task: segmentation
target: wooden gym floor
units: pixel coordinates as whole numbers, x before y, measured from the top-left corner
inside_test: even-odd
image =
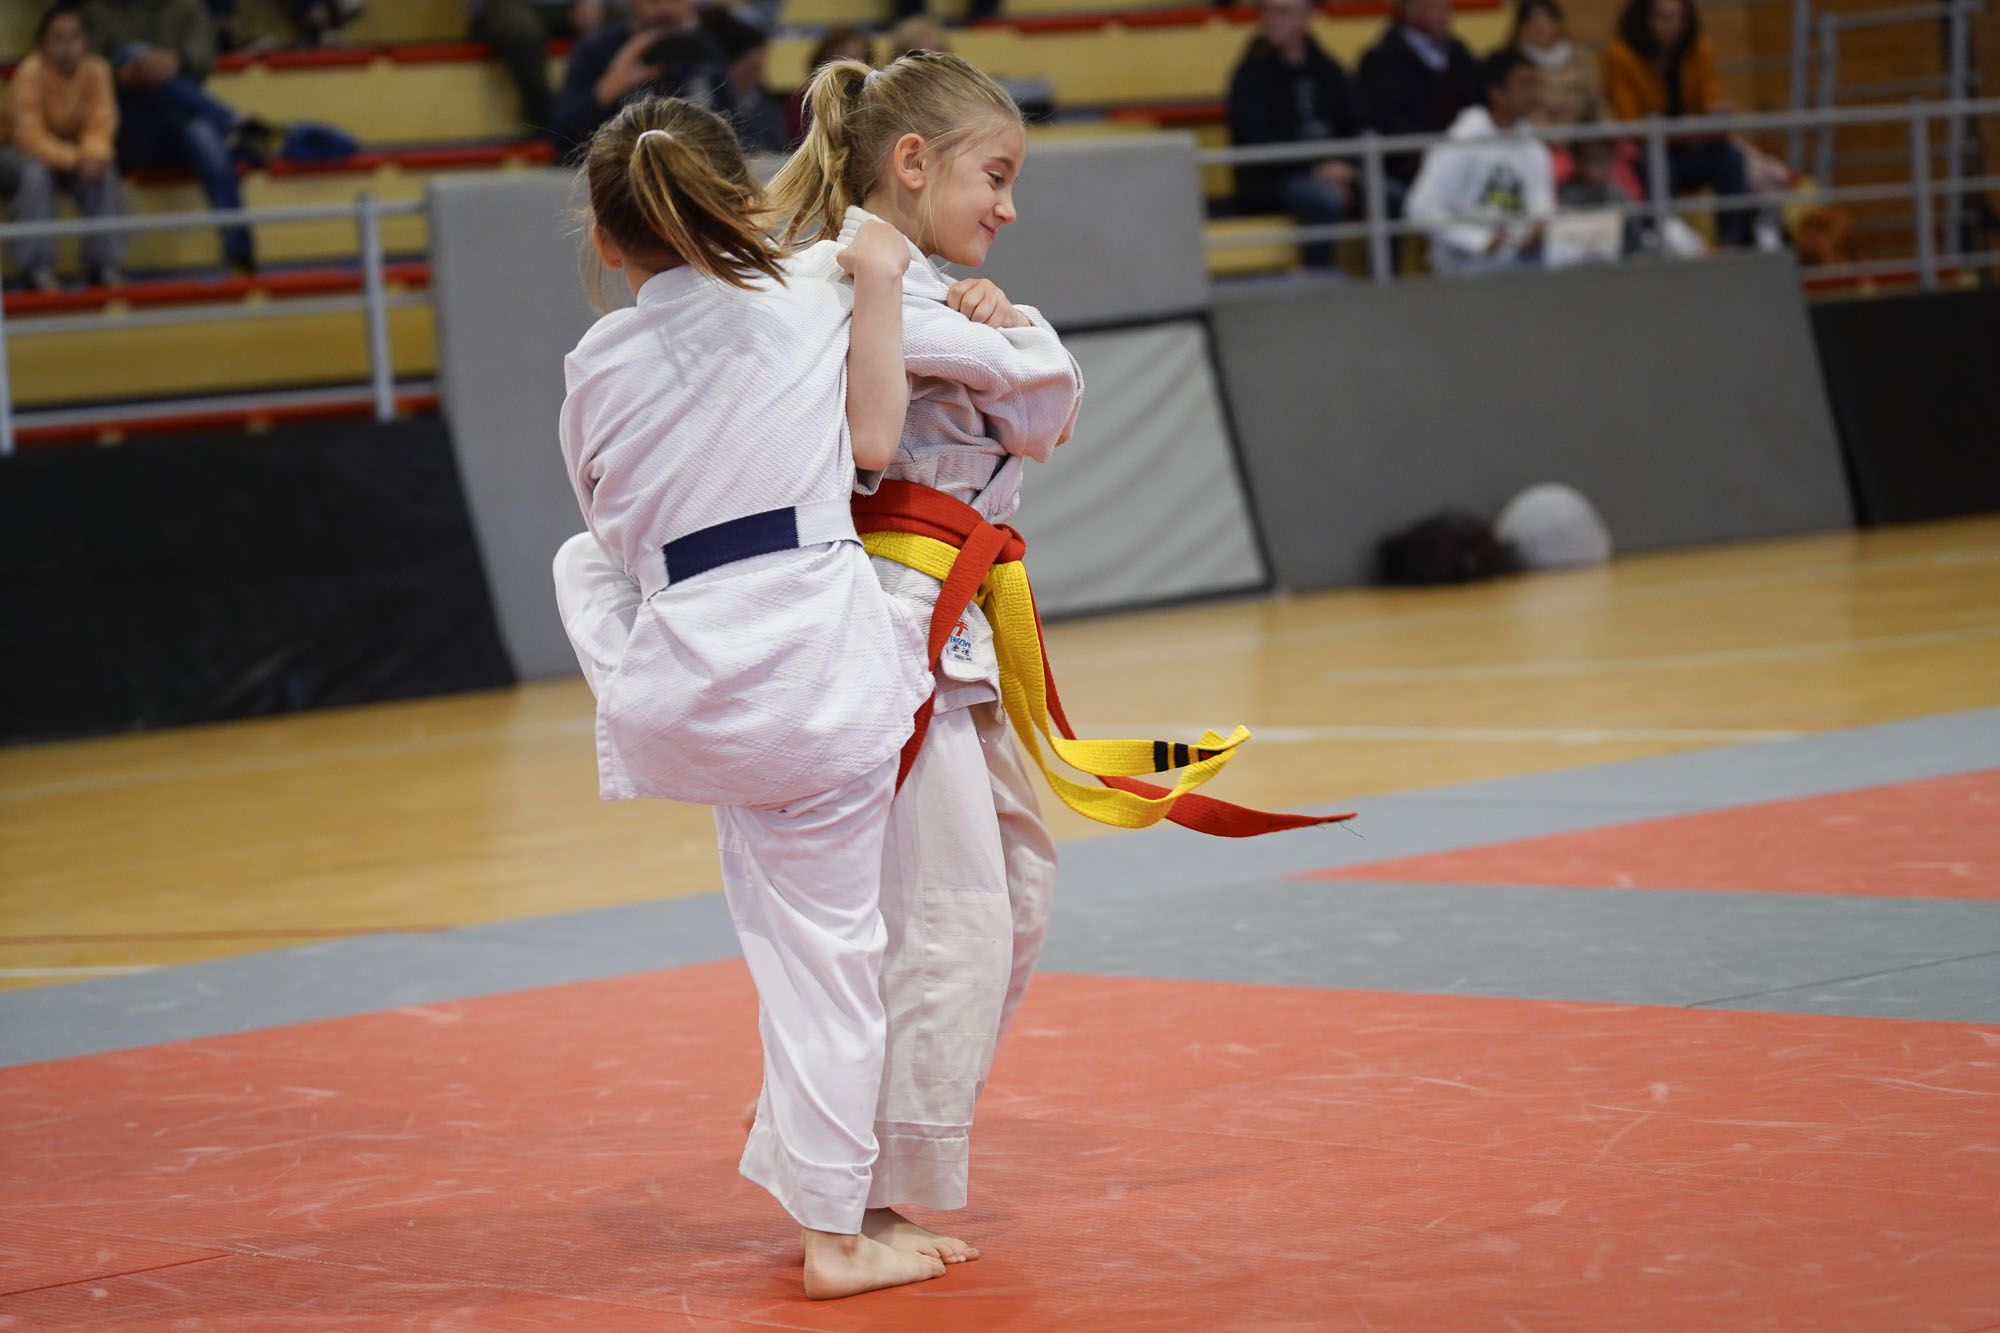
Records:
[[[1225,797],[1286,808],[1355,803],[1389,793],[2000,705],[2000,518],[1630,557],[1603,571],[1550,574],[1459,590],[1353,591],[1258,599],[1055,625],[1049,643],[1071,714],[1087,734],[1171,734],[1247,722],[1259,737],[1216,786]],[[0,752],[0,987],[38,986],[378,931],[425,931],[710,891],[715,885],[711,827],[702,809],[596,800],[588,691],[571,679],[489,693]],[[1093,837],[1100,831],[1058,809],[1051,817],[1060,840]]]

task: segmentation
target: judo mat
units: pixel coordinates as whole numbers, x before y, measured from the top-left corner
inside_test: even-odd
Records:
[[[756,1091],[755,1000],[714,896],[425,934],[365,937],[0,996],[0,1328],[849,1329],[1997,1329],[2000,1318],[2000,709],[1370,799],[1355,826],[1226,845],[1168,829],[1067,845],[1046,964],[1000,1053],[975,1132],[971,1208],[936,1222],[985,1253],[930,1283],[818,1306],[799,1295],[797,1232],[735,1171],[741,1107]]]

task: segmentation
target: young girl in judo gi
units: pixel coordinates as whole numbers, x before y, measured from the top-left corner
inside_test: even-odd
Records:
[[[853,60],[823,65],[808,90],[812,129],[769,189],[773,214],[790,217],[786,241],[818,237],[788,265],[800,278],[836,279],[838,252],[875,219],[890,222],[907,238],[910,264],[904,283],[904,353],[913,399],[896,457],[879,476],[863,472],[858,490],[870,495],[886,480],[928,487],[972,507],[989,524],[1004,524],[1018,508],[1025,463],[1045,461],[1070,435],[1081,403],[1082,376],[1052,328],[1031,307],[1016,307],[988,280],[950,281],[928,257],[970,267],[982,265],[999,231],[1017,217],[1012,191],[1025,163],[1026,143],[1019,109],[994,81],[954,55],[917,51],[876,72]],[[1056,855],[1003,707],[992,627],[977,604],[966,607],[942,653],[929,726],[892,806],[882,874],[882,908],[889,936],[883,972],[889,1043],[875,1128],[880,1149],[869,1202],[895,1233],[930,1245],[948,1261],[977,1255],[963,1240],[935,1235],[891,1211],[897,1204],[949,1211],[967,1203],[970,1127],[1000,1034],[1022,997],[1047,933]],[[874,563],[884,586],[928,623],[942,586],[937,578],[879,556]]]
[[[901,231],[908,260],[902,316],[912,402],[899,447],[885,469],[862,471],[858,490],[870,494],[885,480],[933,488],[974,507],[989,522],[1004,522],[1017,509],[1025,461],[1045,461],[1069,435],[1081,401],[1081,374],[1048,323],[983,279],[949,283],[925,256],[979,265],[998,230],[1015,219],[1012,190],[1026,154],[1019,112],[999,85],[956,57],[920,51],[877,71],[852,60],[823,66],[809,91],[815,129],[772,186],[772,214],[791,218],[790,234],[822,238],[786,262],[795,282],[838,283],[842,250],[879,218]],[[943,653],[929,728],[891,807],[882,871],[882,909],[888,934],[882,981],[889,1037],[874,1131],[879,1147],[864,1226],[871,1235],[954,1262],[977,1257],[974,1247],[915,1225],[893,1210],[897,1204],[947,1210],[966,1205],[969,1127],[1000,1034],[1025,991],[1048,927],[1056,854],[1002,706],[992,630],[978,606],[969,606]],[[618,566],[582,536],[566,546],[557,566],[569,633],[594,690],[621,654],[635,590]],[[883,585],[927,623],[939,594],[939,580],[888,559],[875,560]]]
[[[803,1228],[807,1294],[841,1296],[941,1275],[941,1260],[864,1235],[877,1150],[874,1128],[886,1039],[880,970],[885,934],[878,901],[885,826],[912,713],[933,687],[913,621],[882,590],[854,531],[849,498],[856,466],[881,467],[894,452],[908,404],[900,347],[904,241],[885,226],[859,231],[838,258],[852,298],[827,281],[785,281],[778,250],[761,227],[756,188],[728,124],[691,103],[653,99],[627,107],[592,138],[587,155],[591,242],[604,264],[625,274],[636,305],[600,318],[566,360],[560,443],[599,560],[637,584],[637,599],[614,609],[624,640],[594,665],[601,790],[606,797],[655,797],[714,805],[725,894],[759,997],[765,1083],[741,1170],[777,1198]]]
[[[991,567],[1019,559],[1019,537],[1001,526],[1017,511],[1027,461],[1046,462],[1073,430],[1084,390],[1077,364],[1033,307],[1012,305],[990,281],[948,281],[930,258],[976,268],[1016,213],[1013,194],[1027,147],[1019,109],[994,80],[955,56],[920,50],[875,71],[853,60],[823,65],[807,90],[812,129],[768,190],[774,215],[789,217],[785,243],[818,237],[787,264],[798,277],[835,278],[839,249],[879,218],[907,237],[911,263],[904,282],[904,353],[913,398],[896,457],[880,475],[861,474],[855,513],[884,586],[929,622],[947,584],[932,559],[944,560],[951,581],[981,543],[1004,540],[1012,550]],[[875,1128],[880,1148],[869,1201],[887,1236],[930,1247],[948,1261],[976,1256],[971,1246],[903,1220],[896,1204],[953,1210],[967,1203],[969,1130],[997,1045],[1031,978],[1048,928],[1056,859],[1016,737],[1041,728],[1034,692],[1046,685],[1048,711],[1068,730],[1041,664],[1039,627],[1021,576],[1008,583],[956,587],[932,636],[938,687],[890,815],[881,892],[889,943],[882,973],[889,1043]],[[1058,795],[1088,815],[1133,827],[1165,816],[1210,833],[1241,837],[1319,821],[1234,808],[1190,793],[1248,733],[1203,738],[1214,750],[1157,742],[1086,743],[1063,756],[1074,762],[1124,745],[1145,753],[1147,768],[1076,766],[1103,774],[1184,770],[1176,793],[1114,777],[1087,793],[1050,770]],[[897,538],[914,535],[933,546],[928,559]],[[984,604],[1006,623],[1002,652]],[[1001,657],[1014,678],[1003,687]]]

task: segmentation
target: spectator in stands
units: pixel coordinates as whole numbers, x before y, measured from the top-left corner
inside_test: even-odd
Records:
[[[210,13],[218,50],[225,53],[236,51],[245,44],[239,29],[239,0],[204,0]]]
[[[969,23],[996,17],[999,10],[999,0],[969,0],[966,18]],[[927,0],[896,0],[895,17],[900,21],[927,15]],[[948,48],[940,47],[915,48],[944,50]]]
[[[553,133],[559,154],[573,154],[627,101],[646,96],[682,97],[727,116],[732,109],[727,59],[718,43],[700,27],[694,0],[629,0],[629,18],[607,22],[577,43],[570,55],[555,111]]]
[[[304,44],[310,46],[323,45],[330,41],[340,28],[360,17],[365,11],[364,0],[293,0],[292,13]]]
[[[1576,142],[1571,148],[1572,170],[1557,192],[1558,202],[1564,210],[1629,209],[1638,199],[1623,181],[1618,146],[1613,140],[1597,139]],[[1707,245],[1693,229],[1676,217],[1668,217],[1663,240],[1656,232],[1652,218],[1645,213],[1625,211],[1621,226],[1621,252],[1627,256],[1643,252],[1659,252],[1681,258],[1701,257]]]
[[[888,50],[885,65],[913,51],[926,50],[950,52],[951,46],[942,26],[934,19],[920,13],[902,19],[892,27],[888,36]]]
[[[1628,0],[1618,22],[1617,35],[1606,51],[1603,66],[1605,96],[1617,120],[1718,114],[1729,110],[1717,73],[1714,43],[1702,33],[1693,0]],[[1692,138],[1675,138],[1668,141],[1668,182],[1647,181],[1648,190],[1666,188],[1673,194],[1707,187],[1724,196],[1749,192],[1748,158],[1743,146],[1725,136],[1710,135]],[[1732,208],[1717,211],[1717,236],[1725,245],[1748,246],[1754,242],[1754,214],[1750,209]]]
[[[1567,33],[1565,15],[1557,0],[1520,0],[1508,45],[1533,61],[1541,72],[1541,102],[1533,123],[1545,126],[1570,126],[1601,119],[1601,83],[1597,60],[1589,51],[1573,42]]]
[[[1636,198],[1617,177],[1618,147],[1614,140],[1580,140],[1571,146],[1571,172],[1558,188],[1557,203],[1566,211],[1622,209],[1636,202]],[[1646,218],[1636,213],[1625,213],[1621,223],[1621,252],[1626,255],[1638,253],[1646,247]]]
[[[13,143],[0,145],[0,174],[8,177],[13,197],[12,216],[16,222],[43,222],[55,219],[58,189],[70,193],[83,217],[115,216],[123,211],[113,147],[118,115],[111,68],[106,60],[91,53],[86,21],[73,2],[53,5],[41,15],[35,33],[35,49],[18,67],[5,96]],[[34,290],[56,290],[56,238],[36,237],[15,242],[12,255],[25,285]],[[90,283],[118,284],[123,236],[99,233],[83,239],[83,252]]]
[[[1406,216],[1424,228],[1430,240],[1432,268],[1440,274],[1469,273],[1539,265],[1542,233],[1555,208],[1553,163],[1547,146],[1533,136],[1530,119],[1539,101],[1540,70],[1516,49],[1503,48],[1481,64],[1480,75],[1486,106],[1466,108],[1451,125],[1449,139],[1424,154],[1421,169],[1406,199]]]
[[[518,91],[523,124],[538,134],[549,134],[555,120],[555,98],[548,79],[546,42],[556,39],[580,39],[598,30],[607,21],[604,0],[470,0],[470,36],[491,45]]]
[[[1352,137],[1360,130],[1348,80],[1341,66],[1310,36],[1310,0],[1262,0],[1260,33],[1249,44],[1231,79],[1228,103],[1230,138],[1237,145],[1301,142]],[[1351,160],[1331,159],[1235,168],[1237,206],[1247,214],[1282,210],[1306,225],[1336,223],[1355,214],[1358,172]],[[1336,247],[1322,241],[1305,246],[1305,263],[1315,267],[1332,267]]]
[[[1385,135],[1436,134],[1447,130],[1463,110],[1481,103],[1479,65],[1471,53],[1451,32],[1451,0],[1400,0],[1396,13],[1381,39],[1364,54],[1358,69],[1358,98],[1365,125]],[[1418,170],[1419,158],[1413,154],[1398,154],[1387,160],[1393,205]]]
[[[814,46],[809,59],[806,78],[787,100],[784,113],[788,145],[798,143],[811,119],[805,96],[811,77],[821,67],[835,59],[850,59],[871,64],[871,54],[869,40],[854,27],[842,26],[829,29]]]
[[[208,95],[200,86],[216,62],[213,22],[201,0],[86,0],[83,10],[97,49],[110,59],[118,89],[119,125],[115,148],[122,168],[181,166],[194,172],[210,205],[218,210],[243,207],[236,167],[238,157],[259,162],[268,153],[276,131],[259,119],[244,116]],[[254,246],[248,227],[234,225],[221,228],[223,256],[230,266],[247,272],[255,268]]]
[[[304,46],[318,46],[328,41],[339,28],[361,16],[365,11],[363,0],[290,0],[288,10]],[[240,0],[203,0],[212,20],[218,50],[227,53],[243,49],[262,50],[279,44],[269,33],[249,42],[240,27]]]
[[[745,154],[774,154],[784,152],[789,144],[781,106],[763,87],[768,55],[768,38],[762,30],[719,7],[702,11],[701,20],[704,29],[716,40],[727,60],[729,89],[733,106],[728,116]]]

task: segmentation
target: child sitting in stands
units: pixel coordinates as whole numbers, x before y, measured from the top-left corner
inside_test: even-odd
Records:
[[[57,3],[42,15],[35,33],[36,50],[20,64],[7,91],[7,115],[13,142],[0,146],[0,181],[12,194],[11,216],[15,222],[43,222],[55,219],[58,191],[69,193],[84,218],[114,216],[124,212],[112,145],[119,118],[110,63],[91,53],[86,19],[73,3]],[[34,291],[55,291],[59,286],[55,266],[57,243],[54,236],[34,236],[14,242],[11,253],[23,284]],[[112,232],[85,236],[82,250],[90,283],[117,284],[124,237]]]

